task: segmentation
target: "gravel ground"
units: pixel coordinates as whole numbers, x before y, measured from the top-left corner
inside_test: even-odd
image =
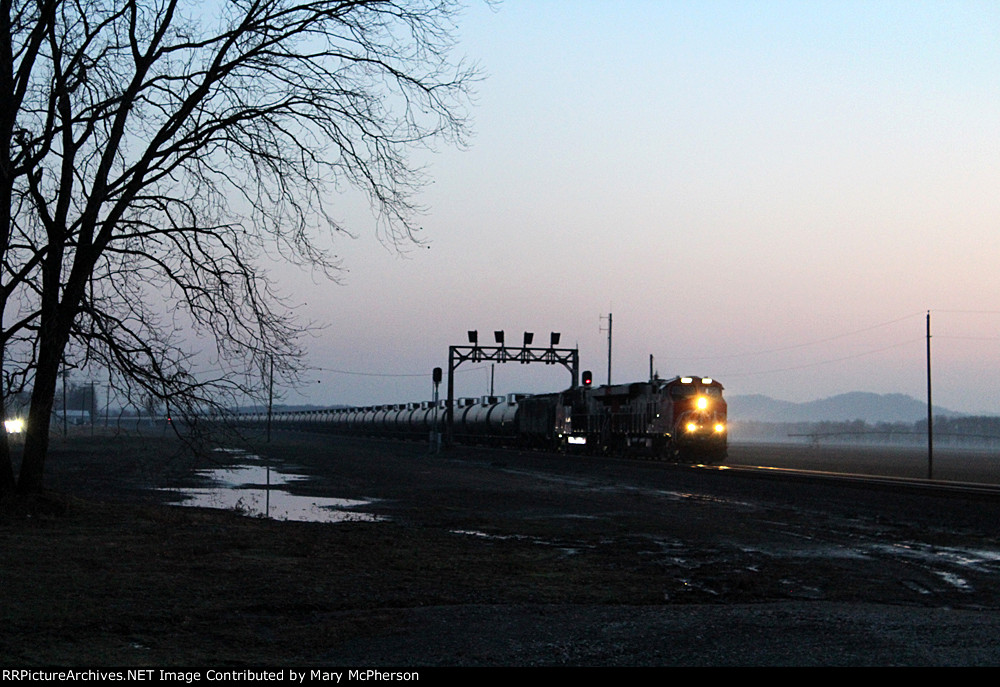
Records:
[[[966,500],[695,469],[638,461],[584,459],[481,449],[459,449],[435,456],[419,445],[315,436],[282,436],[237,450],[192,452],[170,437],[83,437],[54,446],[45,499],[7,505],[0,516],[0,614],[8,631],[0,636],[0,662],[6,667],[30,665],[421,667],[448,666],[986,666],[1000,665],[1000,548],[995,527],[1000,508],[992,499]],[[219,509],[175,507],[179,489],[206,486],[193,470],[250,463],[268,466],[303,477],[284,486],[305,501],[331,497],[352,500],[340,522],[290,522],[244,515],[264,491],[246,489],[238,506]]]

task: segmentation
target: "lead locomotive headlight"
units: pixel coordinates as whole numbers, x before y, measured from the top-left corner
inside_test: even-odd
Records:
[[[696,401],[696,407],[700,410],[706,410],[708,407],[708,398],[704,396],[699,396]]]

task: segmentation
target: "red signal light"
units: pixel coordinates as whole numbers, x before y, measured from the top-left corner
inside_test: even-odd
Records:
[[[592,382],[593,380],[592,376],[592,372],[588,370],[583,372],[583,386],[588,388],[592,386]]]

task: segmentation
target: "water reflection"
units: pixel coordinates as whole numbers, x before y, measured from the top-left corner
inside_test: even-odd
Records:
[[[184,500],[180,505],[233,510],[248,516],[281,520],[324,522],[375,522],[385,519],[373,514],[351,510],[371,503],[363,500],[294,495],[282,487],[306,477],[282,472],[263,464],[251,464],[260,457],[248,454],[242,457],[244,464],[222,468],[196,471],[197,475],[208,481],[212,487],[179,490]],[[222,449],[230,454],[235,451]]]

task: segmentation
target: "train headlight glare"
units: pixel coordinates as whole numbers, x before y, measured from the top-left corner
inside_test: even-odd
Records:
[[[700,410],[705,410],[708,405],[708,399],[702,396],[697,398],[696,406]]]
[[[721,433],[725,432],[725,428],[724,424],[720,423],[719,423],[715,425],[715,432],[717,433]]]
[[[23,419],[15,419],[5,420],[4,425],[6,432],[12,434],[23,433],[25,424]]]
[[[688,423],[686,426],[687,431],[690,432],[695,432],[697,429],[697,425],[694,423]]]

